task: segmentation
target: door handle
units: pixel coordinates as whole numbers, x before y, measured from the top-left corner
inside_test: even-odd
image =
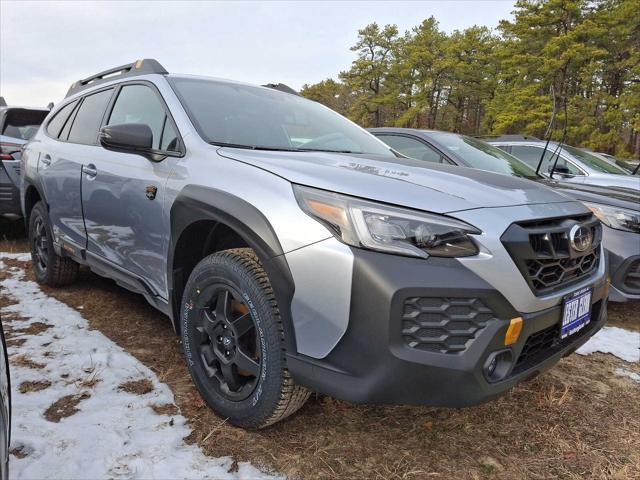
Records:
[[[89,164],[88,165],[84,165],[82,168],[83,172],[89,177],[92,178],[96,177],[97,173],[97,170],[94,164]]]
[[[41,162],[46,166],[49,166],[51,163],[51,159],[50,155],[46,154],[41,158]]]

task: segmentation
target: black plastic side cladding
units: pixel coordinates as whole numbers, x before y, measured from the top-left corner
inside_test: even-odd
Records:
[[[272,284],[282,319],[287,349],[290,353],[295,351],[295,339],[290,306],[294,291],[294,282],[279,241],[273,229],[266,218],[257,208],[240,198],[221,190],[188,184],[180,193],[172,205],[170,214],[171,230],[171,242],[167,263],[169,297],[172,308],[172,320],[177,333],[179,329],[180,306],[181,300],[174,292],[182,289],[187,280],[181,277],[181,272],[174,269],[174,261],[177,243],[185,229],[196,222],[210,220],[226,225],[239,235],[249,246],[255,250]]]

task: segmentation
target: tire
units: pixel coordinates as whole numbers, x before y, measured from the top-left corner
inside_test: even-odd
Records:
[[[181,307],[181,332],[186,362],[193,380],[203,398],[214,411],[235,426],[250,429],[263,428],[281,420],[297,411],[309,397],[310,390],[295,384],[286,366],[283,326],[273,290],[267,275],[252,248],[226,250],[210,255],[199,262],[191,274],[186,286]]]
[[[57,255],[54,250],[52,233],[48,215],[46,208],[43,202],[39,200],[32,209],[29,221],[29,242],[31,250],[32,264],[36,279],[38,283],[54,287],[62,286],[70,284],[74,282],[78,273],[79,265],[70,258]]]

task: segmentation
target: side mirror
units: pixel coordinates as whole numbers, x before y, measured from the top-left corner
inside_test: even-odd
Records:
[[[569,168],[563,165],[557,165],[554,170],[553,165],[550,165],[549,168],[550,175],[553,170],[553,174],[559,174],[562,176],[571,176],[571,174]]]
[[[147,124],[133,123],[128,123],[124,124],[110,125],[101,127],[99,136],[100,144],[106,149],[130,152],[147,153],[152,149],[153,139],[153,134],[151,129]]]

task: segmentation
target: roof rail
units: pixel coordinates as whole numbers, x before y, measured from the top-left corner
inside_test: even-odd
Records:
[[[116,76],[119,78],[130,76],[134,76],[146,74],[167,74],[168,72],[156,59],[140,59],[135,62],[110,69],[77,81],[69,88],[65,98],[78,92],[95,85],[112,80]]]
[[[297,95],[299,95],[299,93],[290,87],[282,83],[267,83],[269,84],[262,85],[262,86],[287,93]]]
[[[525,140],[529,140],[540,141],[540,139],[536,137],[530,135],[512,134],[505,134],[501,135],[497,134],[495,135],[476,135],[473,137],[480,139],[490,141],[488,140],[499,141],[504,141]]]

